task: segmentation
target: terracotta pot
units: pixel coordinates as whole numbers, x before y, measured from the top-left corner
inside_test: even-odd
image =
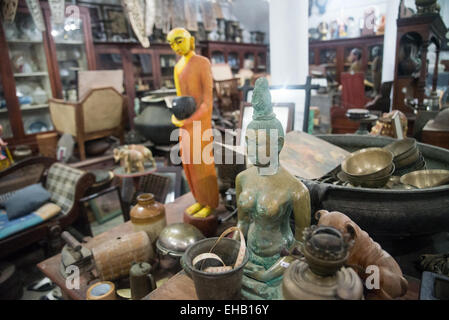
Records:
[[[141,231],[145,231],[148,235],[152,243],[155,243],[159,235],[162,230],[166,225],[165,213],[165,209],[164,205],[154,200],[154,195],[150,193],[145,193],[138,196],[137,199],[138,203],[131,209],[130,214],[130,218],[134,228],[135,232]]]
[[[202,218],[198,218],[188,214],[188,213],[184,212],[184,216],[183,219],[184,223],[190,224],[198,228],[205,237],[211,237],[216,236],[217,229],[218,225],[218,220],[215,214],[211,213],[208,217]]]

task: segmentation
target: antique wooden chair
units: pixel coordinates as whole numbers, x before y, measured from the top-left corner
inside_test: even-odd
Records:
[[[144,176],[140,179],[138,188],[134,194],[132,201],[132,205],[137,204],[137,195],[144,193],[151,193],[154,195],[154,199],[158,202],[164,204],[169,190],[170,182],[170,178],[156,174],[151,174]]]
[[[239,109],[240,103],[240,94],[238,90],[239,86],[240,78],[233,76],[231,68],[228,64],[215,64],[211,66],[214,83],[214,93],[217,98],[220,111],[234,111]]]
[[[114,135],[120,138],[122,144],[124,141],[124,128],[123,124],[124,114],[124,98],[114,87],[92,88],[79,102],[72,102],[56,99],[49,99],[49,105],[50,113],[55,129],[60,133],[67,133],[72,135],[77,140],[81,161],[86,159],[84,142]]]
[[[69,226],[78,224],[84,225],[88,219],[81,217],[79,209],[79,201],[83,196],[85,192],[94,182],[94,176],[90,173],[77,169],[68,166],[57,162],[53,159],[44,157],[32,157],[16,163],[12,166],[0,172],[0,200],[2,201],[6,199],[17,190],[25,187],[29,185],[41,182],[45,189],[49,191],[51,195],[51,202],[55,203],[61,208],[61,212],[54,217],[41,223],[10,235],[0,240],[0,258],[4,257],[37,241],[44,240],[59,239],[60,232]]]

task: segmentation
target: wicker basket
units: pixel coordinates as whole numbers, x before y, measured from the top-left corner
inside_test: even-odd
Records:
[[[57,153],[57,146],[59,138],[58,134],[56,133],[46,133],[42,134],[39,134],[36,136],[39,152],[41,155],[47,157],[56,159]]]

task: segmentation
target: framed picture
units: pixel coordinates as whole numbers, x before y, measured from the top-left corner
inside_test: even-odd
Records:
[[[303,131],[307,132],[309,125],[309,116],[310,98],[307,102],[307,92],[311,93],[311,90],[320,88],[318,85],[311,85],[311,79],[309,79],[309,85],[289,85],[287,88],[279,86],[270,86],[270,90],[272,101],[272,103],[293,103],[294,105],[293,130]],[[252,100],[253,88],[249,87],[244,94],[244,101],[249,102]]]
[[[166,204],[172,202],[181,195],[182,168],[181,166],[170,166],[168,167],[158,167],[155,174],[168,177],[170,178],[170,183],[165,201]]]
[[[91,21],[92,31],[92,33],[94,41],[106,41],[107,37],[103,21],[103,16],[102,12],[101,5],[94,3],[78,1],[79,5],[88,8]]]
[[[100,225],[122,214],[123,210],[120,194],[119,187],[111,187],[102,192],[95,194],[94,197],[90,197],[87,202],[96,220]]]
[[[122,6],[103,6],[103,11],[104,23],[108,40],[116,41],[125,40],[129,39],[131,31],[124,12]]]
[[[285,134],[293,130],[294,119],[295,103],[273,103],[272,105],[274,114],[276,114],[276,118],[280,121],[284,129],[284,134]],[[245,140],[244,138],[246,134],[246,129],[248,125],[252,120],[253,113],[253,109],[251,104],[247,102],[243,102],[241,105],[240,114],[239,126],[240,130],[237,136],[237,145],[243,148],[245,144]]]

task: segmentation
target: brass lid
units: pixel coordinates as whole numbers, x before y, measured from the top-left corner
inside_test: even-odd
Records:
[[[189,224],[183,223],[176,223],[166,226],[161,232],[157,241],[156,246],[158,250],[161,254],[173,256],[178,257],[182,256],[183,254],[190,245],[196,242],[205,238],[203,234],[194,226]]]

